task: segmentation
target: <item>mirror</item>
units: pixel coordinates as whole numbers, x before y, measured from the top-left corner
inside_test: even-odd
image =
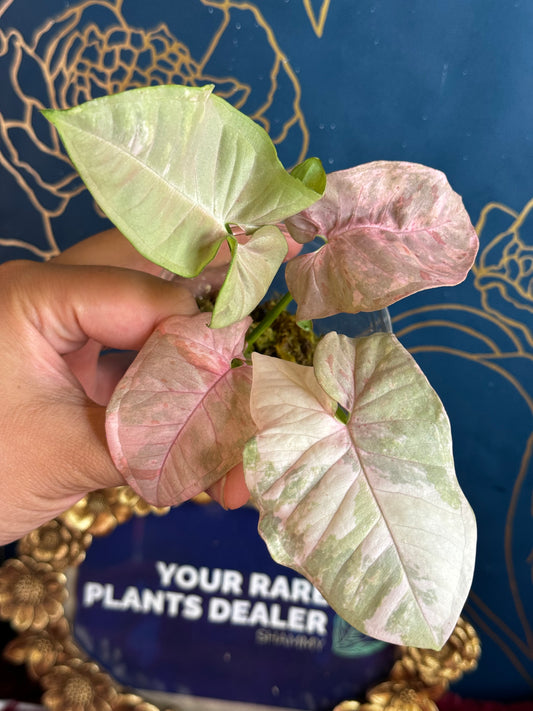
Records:
[[[53,711],[75,708],[84,711],[161,711],[171,707],[183,709],[249,709],[286,708],[291,704],[275,693],[276,686],[268,680],[273,702],[226,699],[225,703],[192,695],[156,694],[129,690],[107,670],[118,655],[109,640],[107,664],[100,663],[103,645],[94,644],[91,614],[104,607],[118,619],[118,629],[127,624],[123,609],[139,607],[135,593],[111,590],[94,578],[88,554],[91,544],[120,552],[119,556],[132,554],[107,536],[126,523],[138,532],[152,517],[168,515],[169,509],[157,509],[147,504],[127,486],[91,492],[61,516],[24,537],[18,544],[17,558],[8,559],[0,569],[0,614],[19,634],[4,651],[8,661],[25,664],[29,677],[39,681],[43,689],[42,702]],[[300,646],[320,644],[320,626],[330,624],[338,662],[353,665],[365,644],[367,652],[359,697],[367,696],[367,703],[342,696],[323,709],[372,711],[398,708],[396,704],[401,698],[426,709],[464,672],[474,668],[480,651],[478,638],[471,626],[461,619],[449,641],[440,652],[407,648],[394,649],[358,634],[355,642],[344,630],[325,620],[325,607],[302,582],[265,570],[254,560],[252,584],[225,564],[223,534],[215,537],[217,569],[208,561],[203,568],[157,560],[149,566],[158,571],[160,588],[168,587],[167,601],[177,612],[180,592],[190,590],[187,610],[190,624],[204,623],[220,629],[226,642],[233,629],[223,627],[222,622],[235,623],[235,633],[253,635],[256,646],[268,647],[278,658],[289,639]],[[229,516],[205,496],[188,505],[215,516]],[[188,639],[176,639],[175,658],[195,657]],[[255,607],[243,607],[243,601],[231,602],[243,588],[257,597]],[[221,652],[232,688],[240,686],[231,667],[231,651]],[[184,517],[180,523],[182,545],[192,545]],[[296,683],[308,688],[303,664]],[[212,668],[207,659],[200,672],[207,678]],[[163,598],[163,591],[160,597],[151,597],[152,613]],[[161,627],[170,627],[172,611],[167,607],[167,615]],[[319,666],[307,663],[314,677],[320,676]],[[104,621],[107,638],[112,640],[111,624]],[[259,675],[244,671],[251,677],[260,689]],[[256,511],[244,510],[252,525]],[[293,607],[275,605],[278,596]],[[204,640],[205,626],[194,635]],[[246,655],[253,656],[253,644],[246,647]],[[131,544],[137,558],[140,550],[138,544]],[[343,678],[349,676],[346,665],[342,670]],[[304,601],[309,609],[304,618]],[[180,516],[191,515],[185,508]],[[388,681],[375,684],[388,675]],[[368,652],[373,653],[370,667]],[[93,659],[91,647],[98,653]],[[110,564],[118,570],[116,560]]]

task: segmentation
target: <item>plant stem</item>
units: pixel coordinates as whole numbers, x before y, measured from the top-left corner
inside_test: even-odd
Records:
[[[245,351],[245,355],[247,356],[251,353],[253,345],[256,341],[271,325],[275,320],[287,307],[292,300],[291,294],[288,291],[272,308],[264,317],[260,323],[252,330],[247,338],[247,345]]]

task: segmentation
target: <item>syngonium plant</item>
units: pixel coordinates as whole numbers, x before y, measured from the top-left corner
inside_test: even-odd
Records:
[[[455,476],[449,421],[442,404],[415,361],[390,332],[355,338],[329,332],[318,343],[312,367],[249,352],[258,329],[251,330],[251,312],[263,299],[287,254],[286,231],[299,244],[322,238],[322,247],[289,259],[285,271],[289,294],[297,301],[297,319],[318,319],[335,314],[379,310],[418,290],[462,282],[473,262],[479,242],[461,200],[440,171],[412,163],[379,161],[326,175],[319,160],[310,158],[289,173],[281,164],[266,131],[214,93],[212,87],[159,86],[133,90],[94,100],[68,110],[44,112],[57,129],[81,177],[104,212],[144,256],[180,277],[195,278],[213,259],[223,243],[228,243],[232,259],[212,313],[170,318],[159,325],[117,387],[107,410],[107,437],[112,457],[127,481],[151,504],[173,506],[203,491],[243,459],[246,483],[260,515],[259,528],[274,559],[306,576],[349,624],[372,636],[394,643],[439,649],[447,640],[461,611],[474,573],[476,522]]]

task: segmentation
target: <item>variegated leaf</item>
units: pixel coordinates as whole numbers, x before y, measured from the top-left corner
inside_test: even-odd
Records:
[[[224,283],[217,297],[210,326],[214,328],[226,327],[247,316],[262,300],[288,252],[286,237],[276,225],[268,225],[257,230],[246,243],[240,244],[232,237],[232,260]]]
[[[255,354],[251,407],[259,432],[245,447],[245,476],[254,501],[260,512],[260,530],[274,559],[299,571],[311,580],[341,617],[366,634],[393,643],[440,649],[454,628],[472,581],[476,533],[474,516],[458,484],[454,469],[449,423],[442,404],[413,359],[392,334],[377,334],[356,340],[330,333],[321,341],[316,352],[314,369]],[[345,425],[336,416],[337,402],[348,410],[349,420]]]
[[[105,213],[144,256],[171,271],[186,277],[196,276],[213,258],[227,235],[227,223],[256,227],[278,222],[312,204],[320,194],[289,174],[278,159],[274,145],[264,129],[213,92],[213,85],[198,87],[165,85],[140,88],[98,98],[67,110],[47,110],[43,112],[58,130],[67,150],[81,177]]]
[[[452,189],[443,173],[428,167],[411,163],[378,161],[329,174],[324,196],[312,206],[286,221],[288,230],[296,241],[305,243],[320,235],[327,241],[318,251],[296,257],[287,265],[286,276],[289,289],[298,304],[298,318],[320,318],[343,312],[354,313],[381,309],[415,292],[432,287],[457,284],[463,280],[471,267],[478,249],[478,238],[460,197]]]
[[[232,367],[234,359],[242,357],[245,333],[251,322],[249,317],[229,328],[214,330],[208,327],[209,314],[200,314],[195,317],[173,317],[164,321],[150,337],[117,387],[107,408],[106,430],[110,451],[116,465],[131,486],[150,503],[158,506],[175,505],[205,490],[241,461],[243,446],[256,430],[249,412],[251,380],[251,366]]]

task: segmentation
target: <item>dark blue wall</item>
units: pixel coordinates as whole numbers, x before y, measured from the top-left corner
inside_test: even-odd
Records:
[[[395,330],[417,358],[448,408],[454,433],[458,476],[479,518],[479,559],[472,594],[465,613],[481,634],[484,651],[480,667],[457,687],[462,693],[482,697],[517,698],[533,696],[532,478],[533,368],[533,227],[529,214],[533,190],[533,4],[527,0],[387,0],[254,0],[245,5],[235,0],[166,0],[107,2],[3,0],[0,9],[0,260],[21,257],[43,259],[107,225],[80,185],[37,109],[43,106],[66,106],[127,85],[165,82],[216,83],[218,91],[266,126],[278,144],[280,156],[288,167],[308,154],[320,155],[328,171],[378,159],[399,159],[424,163],[445,171],[453,187],[460,193],[481,237],[481,250],[472,274],[460,288],[421,293],[391,308]]]

